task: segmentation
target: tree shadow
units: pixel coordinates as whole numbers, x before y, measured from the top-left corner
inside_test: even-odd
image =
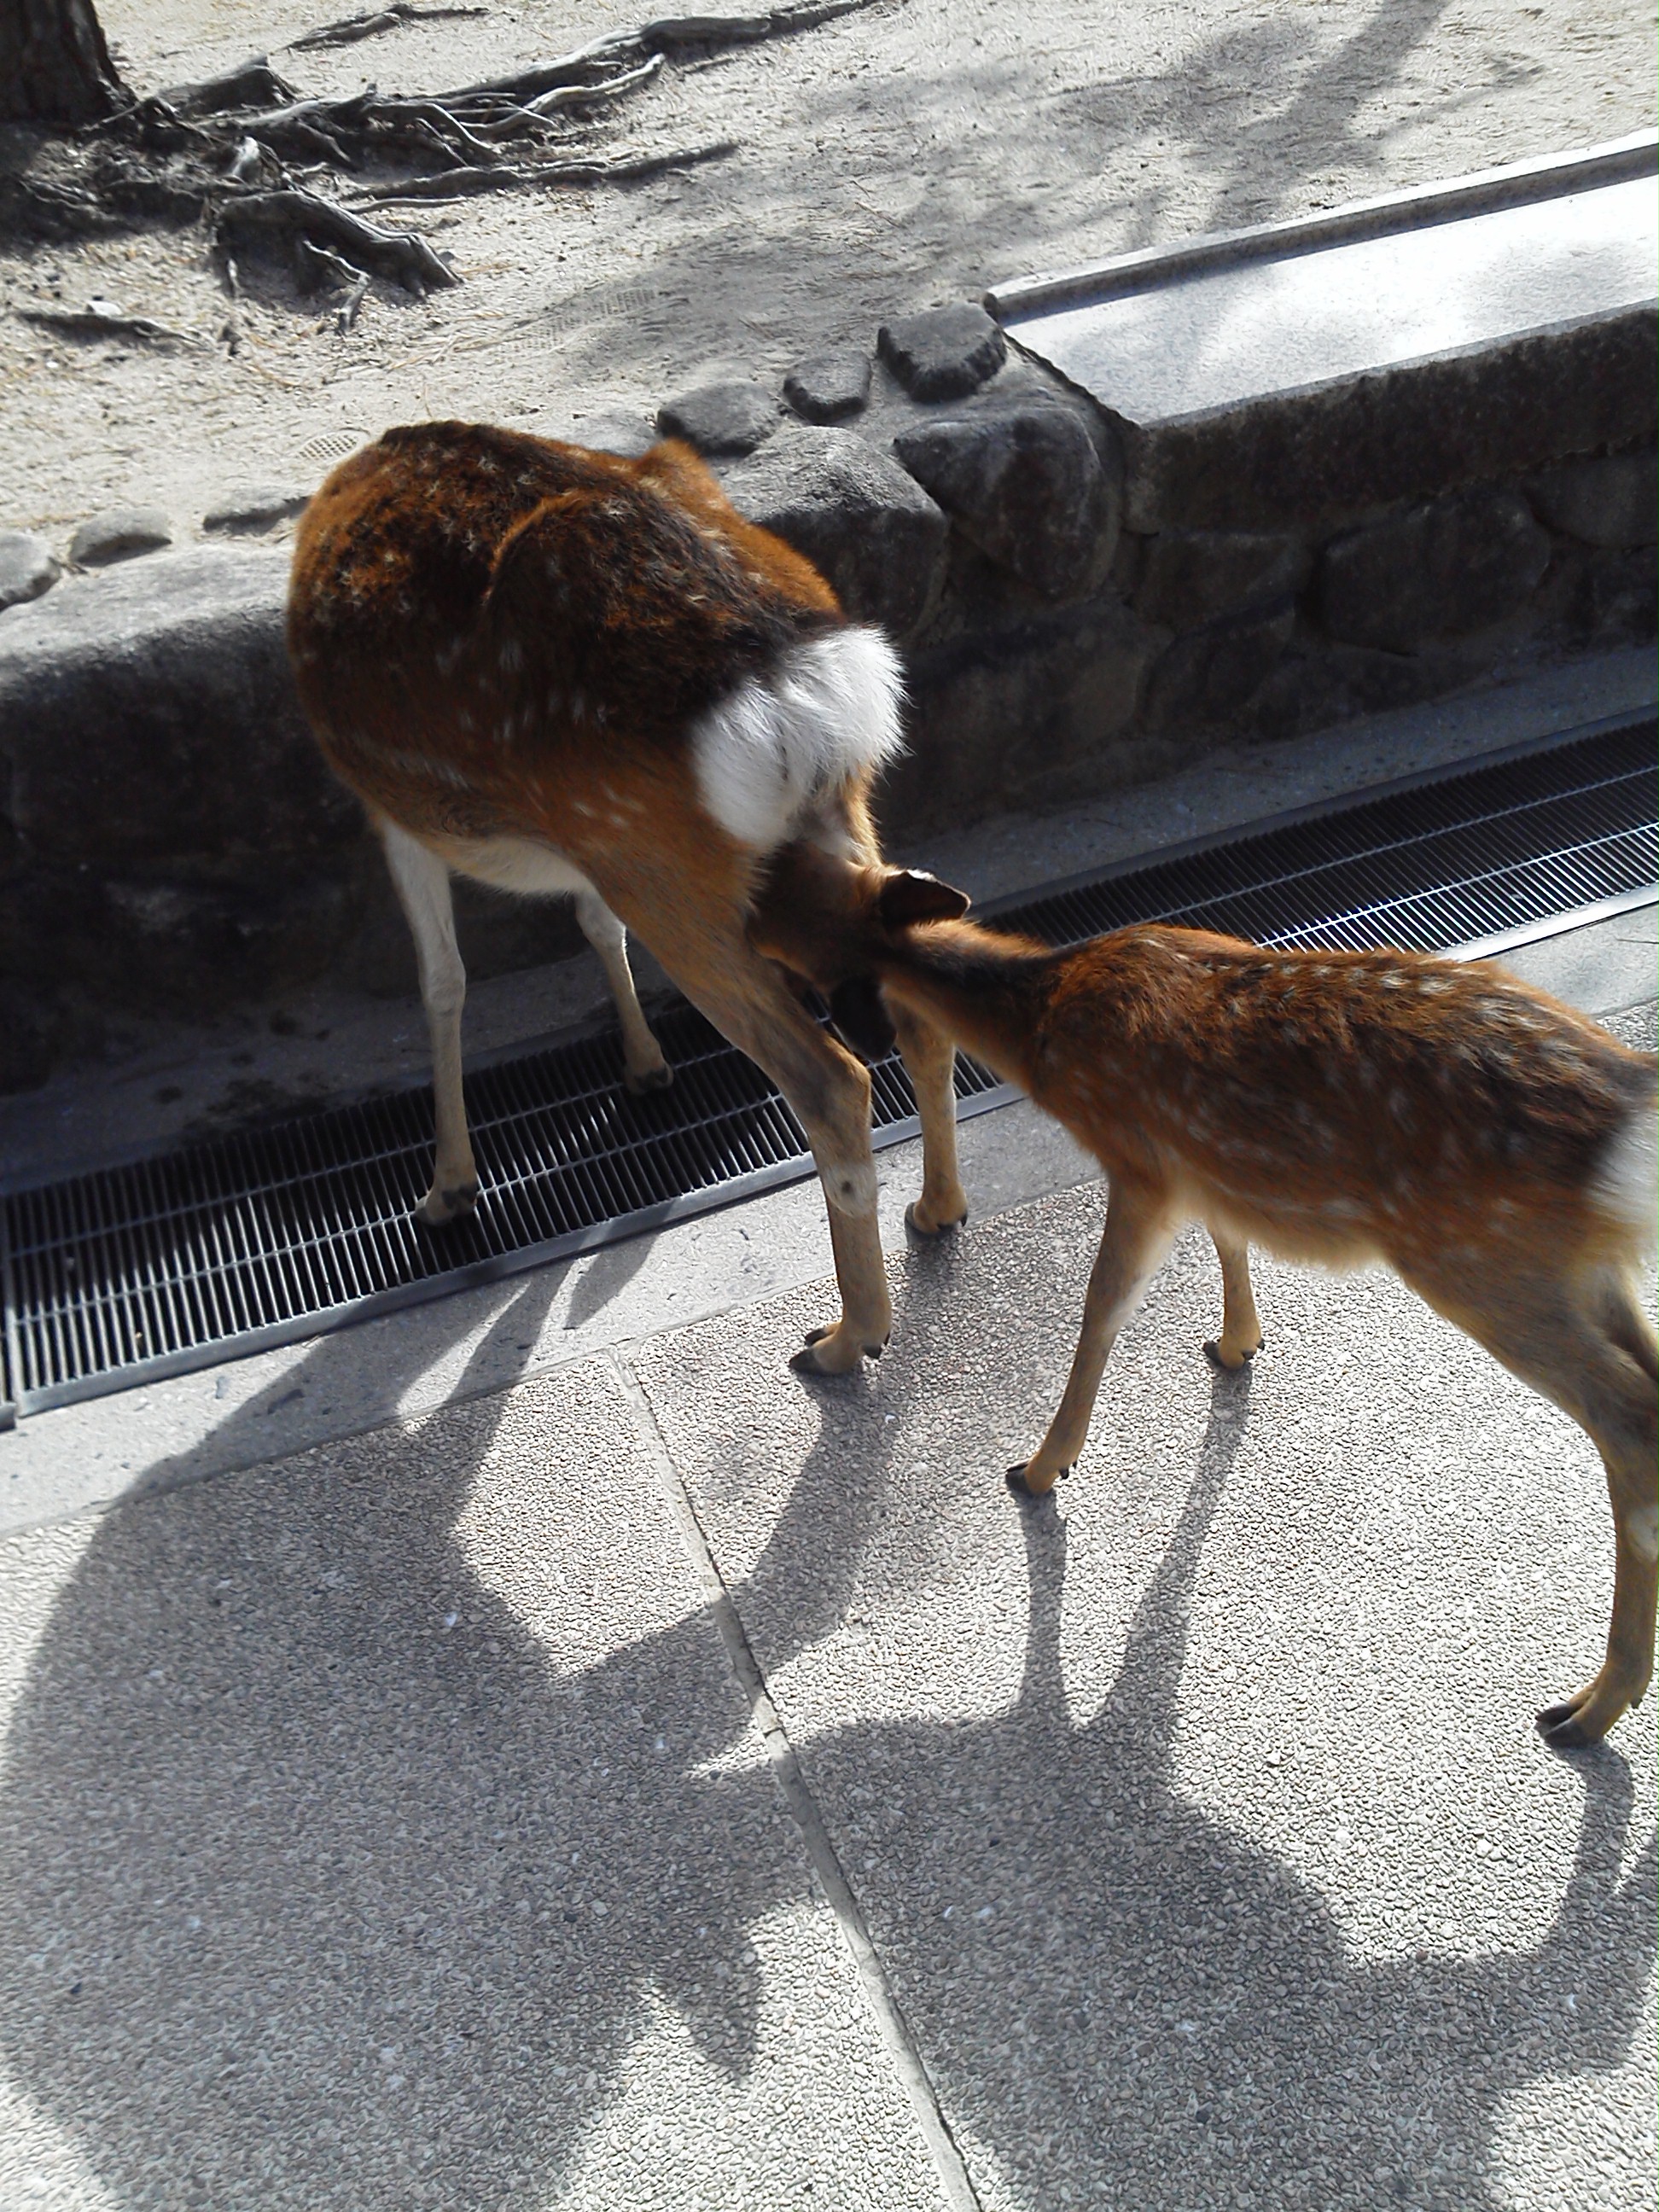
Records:
[[[63,1586],[32,1658],[0,1778],[0,2042],[9,2073],[120,2205],[501,2209],[547,2200],[629,2077],[631,2053],[669,2007],[712,2069],[740,2081],[756,2061],[764,1989],[752,1936],[761,1920],[811,1896],[809,1873],[703,1608],[592,1658],[576,1626],[598,1594],[636,1580],[608,1548],[642,1540],[623,1505],[605,1505],[605,1424],[568,1419],[572,1463],[551,1468],[544,1527],[592,1512],[574,1571],[497,1513],[480,1538],[475,1501],[520,1401],[501,1395],[287,1462],[257,1481],[210,1482],[106,1516]],[[1051,1507],[1024,1519],[1030,1618],[1022,1686],[1005,1711],[972,1723],[852,1723],[799,1746],[953,2128],[1019,2203],[1049,2204],[1060,2176],[1089,2203],[1499,2204],[1486,2172],[1499,2100],[1527,2082],[1618,2062],[1628,2051],[1652,1943],[1652,1849],[1620,1881],[1631,1779],[1616,1753],[1586,1758],[1578,1858],[1548,1934],[1528,1953],[1379,1965],[1351,1957],[1329,1907],[1285,1863],[1179,1795],[1170,1749],[1197,1562],[1237,1446],[1249,1385],[1218,1380],[1181,1522],[1135,1614],[1115,1686],[1086,1724],[1070,1715],[1059,1659],[1066,1531]],[[774,1671],[844,1619],[908,1425],[927,1434],[927,1395],[885,1426],[866,1377],[865,1444],[827,1416],[736,1604],[768,1626]],[[482,1369],[524,1321],[515,1300],[473,1355]]]
[[[1249,25],[1220,28],[1168,66],[1056,85],[1057,60],[1046,51],[968,54],[958,46],[873,101],[867,77],[816,85],[800,124],[846,151],[813,171],[817,214],[773,231],[754,210],[793,207],[800,197],[799,155],[791,137],[773,155],[749,147],[730,186],[711,173],[699,185],[696,234],[675,232],[629,263],[626,288],[672,302],[672,349],[682,363],[775,330],[781,301],[816,322],[812,342],[838,334],[865,344],[875,321],[904,301],[894,289],[926,270],[926,288],[910,304],[978,293],[988,282],[1281,214],[1306,179],[1345,169],[1380,172],[1384,137],[1362,118],[1400,77],[1446,11],[1447,0],[1391,0],[1375,8],[1352,37],[1324,48],[1310,11],[1279,9]],[[629,373],[649,374],[665,340],[659,322],[608,313],[564,353],[570,374],[583,383]],[[878,193],[895,189],[897,133],[927,151],[916,204],[902,210],[872,198],[860,171],[869,164]],[[1413,127],[1467,103],[1471,88],[1464,82],[1411,110]],[[1120,158],[1139,148],[1146,156],[1132,178]],[[799,347],[807,335],[792,327],[777,337]]]

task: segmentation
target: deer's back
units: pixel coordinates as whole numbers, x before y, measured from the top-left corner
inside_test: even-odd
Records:
[[[337,470],[308,507],[295,548],[288,638],[302,701],[325,753],[362,795],[411,830],[468,837],[523,828],[602,776],[613,787],[678,769],[690,726],[748,675],[764,675],[793,645],[842,626],[835,597],[807,563],[731,509],[709,472],[686,449],[666,445],[635,462],[485,426],[438,422],[392,430]]]
[[[1398,952],[1285,952],[1175,929],[1121,932],[1078,951],[1057,978],[1047,1013],[1037,1097],[1072,1095],[1069,1118],[1110,1170],[1182,1179],[1265,1242],[1335,1260],[1372,1250],[1400,1261],[1421,1241],[1486,1243],[1509,1223],[1516,1237],[1580,1240],[1600,1234],[1594,1196],[1602,1166],[1635,1115],[1654,1110],[1655,1058],[1629,1051],[1584,1018],[1492,969]]]

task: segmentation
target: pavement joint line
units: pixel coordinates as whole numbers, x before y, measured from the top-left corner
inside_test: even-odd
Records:
[[[628,1359],[614,1346],[603,1353],[631,1411],[644,1455],[653,1466],[705,1596],[728,1661],[773,1768],[775,1781],[801,1835],[812,1868],[854,1962],[881,2039],[908,2094],[951,2212],[985,2212],[916,2045],[793,1745],[768,1690],[761,1666],[646,1389]]]

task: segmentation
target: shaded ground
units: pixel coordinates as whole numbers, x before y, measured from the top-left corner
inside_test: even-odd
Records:
[[[66,526],[112,499],[157,501],[186,527],[228,484],[319,474],[322,444],[416,415],[470,414],[555,429],[616,401],[646,408],[720,364],[775,377],[825,340],[870,341],[882,316],[979,290],[999,278],[1607,139],[1651,121],[1651,22],[1627,0],[1561,12],[1474,0],[1293,0],[1269,9],[1044,0],[1012,10],[983,0],[885,0],[885,4],[780,42],[671,66],[636,99],[579,134],[580,149],[604,155],[734,140],[732,159],[622,189],[488,198],[418,218],[467,281],[423,305],[379,285],[349,338],[299,304],[286,276],[254,278],[237,358],[210,343],[225,310],[201,240],[173,234],[0,256],[0,422],[9,463],[3,523]],[[308,91],[428,89],[523,65],[641,18],[622,5],[531,4],[475,21],[419,23],[331,53],[279,51],[332,11],[312,0],[256,10],[205,0],[108,0],[103,17],[128,78],[147,90],[222,68],[264,49]],[[199,349],[175,354],[49,337],[7,311],[43,300],[79,307],[90,294],[204,336]]]

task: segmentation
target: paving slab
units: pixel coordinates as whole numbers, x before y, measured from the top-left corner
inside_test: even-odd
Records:
[[[596,1364],[480,1403],[0,1544],[0,1683],[9,1722],[0,1783],[0,2205],[91,2212],[185,2208],[455,2207],[933,2207],[945,2201],[851,1954],[810,1865],[614,1370]]]
[[[1645,2207],[1653,2191],[1654,1710],[1650,1703],[1597,1751],[1564,1759],[1538,1743],[1531,1716],[1595,1669],[1611,1597],[1611,1549],[1601,1470],[1582,1434],[1382,1273],[1340,1279],[1261,1263],[1256,1275],[1268,1346],[1246,1377],[1214,1377],[1198,1352],[1219,1316],[1218,1273],[1206,1243],[1188,1236],[1115,1352],[1089,1449],[1048,1507],[1016,1506],[1000,1474],[1034,1443],[1062,1382],[1104,1200],[1089,1185],[1013,1211],[906,1268],[891,1351],[863,1376],[810,1389],[777,1372],[778,1339],[817,1316],[805,1293],[642,1347],[634,1360],[986,2211],[1062,2204],[1142,2207]],[[1650,1014],[1619,1025],[1652,1041]]]

